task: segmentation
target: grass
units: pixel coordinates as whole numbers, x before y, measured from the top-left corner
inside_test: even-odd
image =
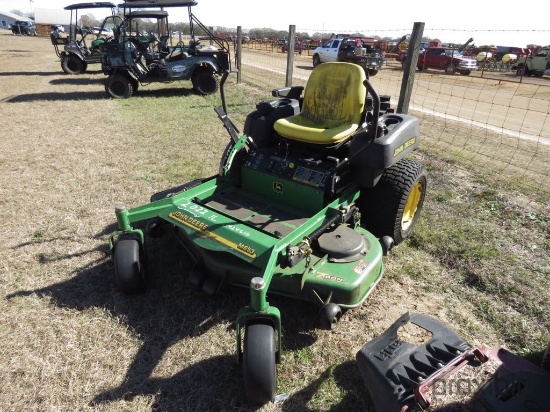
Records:
[[[80,76],[63,76],[48,39],[1,35],[2,78],[9,87],[0,90],[0,107],[9,127],[0,145],[0,218],[4,226],[0,241],[1,309],[0,342],[0,403],[5,411],[216,411],[373,410],[372,402],[354,361],[356,352],[407,310],[426,313],[446,323],[472,345],[503,346],[538,363],[549,338],[550,226],[547,149],[487,132],[480,139],[473,128],[426,116],[420,118],[423,142],[414,156],[429,169],[429,185],[425,206],[414,235],[385,259],[386,275],[364,305],[346,313],[340,327],[333,332],[316,329],[317,312],[308,304],[272,295],[268,300],[282,312],[284,359],[278,367],[278,394],[287,394],[286,401],[258,408],[243,399],[241,376],[235,360],[235,334],[233,322],[238,310],[248,303],[248,291],[230,288],[215,297],[207,297],[186,282],[191,263],[169,239],[158,239],[148,245],[152,283],[144,295],[121,296],[114,287],[107,241],[115,226],[114,204],[141,205],[155,192],[217,172],[219,159],[229,137],[212,108],[220,104],[219,96],[196,97],[188,83],[145,86],[130,100],[109,100],[102,86],[103,75],[94,69]],[[227,89],[228,111],[238,128],[258,101],[271,99],[269,91],[230,80]],[[254,72],[249,77],[268,81]]]

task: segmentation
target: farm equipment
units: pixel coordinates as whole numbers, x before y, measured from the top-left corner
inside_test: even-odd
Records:
[[[221,158],[218,174],[155,194],[149,203],[130,209],[122,205],[115,206],[118,229],[109,238],[115,270],[115,279],[120,291],[130,294],[142,291],[146,287],[145,254],[147,239],[170,230],[195,263],[188,279],[208,294],[215,294],[227,284],[250,288],[250,304],[239,311],[236,318],[236,336],[237,358],[243,369],[244,389],[247,399],[255,403],[264,403],[273,399],[276,387],[276,364],[282,359],[282,328],[280,311],[268,302],[267,295],[273,293],[310,302],[320,307],[320,326],[331,329],[337,326],[345,310],[361,306],[383,276],[383,255],[410,236],[420,214],[426,193],[427,171],[423,165],[407,158],[420,143],[418,120],[413,116],[393,113],[387,96],[379,96],[358,64],[331,62],[315,67],[305,87],[294,86],[273,90],[274,101],[259,103],[247,117],[241,134],[227,114],[224,87],[229,71],[223,74],[220,84],[222,107],[214,108],[231,138]]]
[[[81,27],[78,25],[79,15],[79,10],[106,8],[111,9],[111,15],[114,16],[115,4],[108,2],[93,2],[91,3],[82,3],[69,5],[63,9],[71,11],[71,22],[68,37],[62,37],[58,30],[52,30],[50,37],[55,49],[56,54],[61,60],[61,67],[64,72],[68,74],[80,74],[86,71],[88,64],[101,63],[100,45],[114,39],[111,37],[101,37],[101,32],[97,32],[89,47],[85,40],[90,35],[94,35],[91,28]],[[59,50],[62,45],[63,51]]]
[[[105,83],[106,92],[113,98],[130,98],[140,84],[165,83],[183,80],[191,80],[195,93],[203,95],[214,93],[219,89],[219,76],[226,70],[230,70],[230,54],[228,41],[217,37],[196,18],[190,9],[198,3],[193,1],[162,0],[154,2],[129,1],[121,5],[126,10],[124,21],[119,28],[120,36],[119,41],[104,44],[101,48],[103,57],[102,70],[108,76]],[[187,7],[191,37],[188,46],[181,42],[174,46],[170,46],[171,36],[168,23],[168,13],[163,10],[140,10],[132,11],[132,8],[147,8],[150,7]],[[143,19],[156,21],[157,34],[149,33],[139,33],[138,26]],[[200,37],[195,34],[196,29],[207,35]],[[203,45],[200,41],[209,41],[209,45]]]

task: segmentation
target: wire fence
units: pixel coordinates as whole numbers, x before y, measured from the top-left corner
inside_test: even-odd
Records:
[[[509,65],[486,64],[482,64],[468,76],[447,74],[442,70],[426,70],[415,73],[408,111],[419,119],[424,147],[449,160],[457,160],[473,168],[489,167],[500,172],[500,176],[510,182],[521,182],[536,188],[544,199],[550,196],[550,77],[518,77]],[[305,85],[313,68],[312,49],[297,50],[291,56],[282,51],[281,44],[271,41],[251,42],[242,45],[240,60],[240,81],[268,91],[284,85],[290,70],[292,85]],[[379,94],[390,95],[394,108],[399,98],[404,72],[393,54],[387,53],[384,67],[370,79]]]

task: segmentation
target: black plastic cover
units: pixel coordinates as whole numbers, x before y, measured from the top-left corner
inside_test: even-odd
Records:
[[[426,315],[406,312],[381,335],[365,344],[356,356],[360,372],[378,412],[391,412],[400,411],[406,406],[415,402],[414,389],[429,377],[466,352],[470,350],[470,346],[460,338],[457,334],[440,322]],[[430,332],[432,336],[425,344],[415,345],[398,339],[398,329],[410,322]]]

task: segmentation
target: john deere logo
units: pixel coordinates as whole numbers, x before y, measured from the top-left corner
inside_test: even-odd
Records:
[[[273,185],[273,190],[278,193],[282,193],[283,191],[283,187],[282,183],[276,182],[274,182]]]

